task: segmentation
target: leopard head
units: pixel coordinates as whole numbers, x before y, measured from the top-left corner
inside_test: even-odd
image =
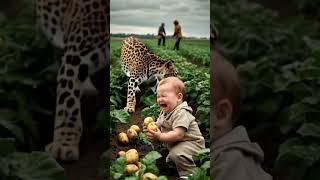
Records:
[[[165,79],[167,77],[173,76],[176,77],[177,75],[177,71],[173,61],[169,60],[171,61],[167,61],[164,65],[164,75]]]

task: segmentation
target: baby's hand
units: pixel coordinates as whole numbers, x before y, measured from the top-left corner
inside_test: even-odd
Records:
[[[145,133],[147,137],[148,140],[150,141],[159,140],[159,138],[161,134],[161,132],[159,128],[157,128],[157,131],[147,130],[147,132]]]

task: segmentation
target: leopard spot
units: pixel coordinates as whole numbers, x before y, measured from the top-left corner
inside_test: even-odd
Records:
[[[69,108],[73,106],[75,102],[74,98],[70,98],[67,102],[67,107]],[[70,93],[69,92],[69,94],[70,94]]]
[[[79,65],[81,60],[80,61],[80,57],[76,56],[74,56],[71,64],[74,66],[75,66]]]
[[[54,14],[57,16],[61,15],[60,14],[59,11],[55,10]]]
[[[76,39],[76,42],[79,43],[80,43],[82,39],[81,38],[79,35]]]
[[[73,122],[76,122],[77,120],[77,118],[73,117],[72,117],[69,119]]]
[[[71,76],[74,76],[74,71],[71,69],[67,70],[67,74],[66,72],[67,76],[73,77]]]
[[[87,36],[88,35],[88,31],[87,30],[83,30],[83,36]]]
[[[62,116],[63,114],[63,110],[61,110],[58,112],[58,116]]]
[[[75,116],[79,114],[79,109],[78,108],[76,109],[72,112],[72,116]]]
[[[48,16],[49,15],[45,14],[43,16],[45,20],[48,20]]]
[[[73,88],[73,84],[72,80],[69,80],[68,85],[69,89],[72,89]]]
[[[93,65],[98,66],[98,62],[99,64],[98,59],[99,58],[97,53],[95,53],[91,55],[90,60],[95,64]]]
[[[67,92],[63,92],[59,98],[58,102],[59,104],[63,104],[66,98],[71,95],[70,93],[66,91]]]
[[[73,128],[75,126],[74,123],[69,122],[67,125],[68,127]]]
[[[51,20],[54,25],[57,25],[57,20],[54,18],[51,19]]]
[[[78,79],[82,82],[88,77],[88,65],[84,64],[81,64],[79,67]]]
[[[53,34],[57,33],[56,32],[56,29],[55,28],[51,28],[52,35]]]
[[[90,12],[91,8],[90,5],[86,5],[86,7],[85,7],[87,12]]]
[[[66,62],[67,64],[71,64],[72,60],[72,56],[71,55],[67,55],[66,58]]]
[[[100,5],[96,2],[95,1],[92,5],[94,9],[97,9],[99,6]]]

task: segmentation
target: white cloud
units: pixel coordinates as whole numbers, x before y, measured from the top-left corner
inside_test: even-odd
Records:
[[[156,0],[117,0],[111,0],[111,33],[121,32],[122,29],[124,33],[128,33],[131,27],[132,27],[131,31],[137,31],[129,33],[150,33],[152,32],[156,33],[159,25],[163,21],[166,25],[166,30],[168,35],[173,35],[173,20],[178,19],[182,27],[182,31],[185,36],[194,36],[209,37],[210,11],[210,4],[209,0],[190,0],[178,1]]]

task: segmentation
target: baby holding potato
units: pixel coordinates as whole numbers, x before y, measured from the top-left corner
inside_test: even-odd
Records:
[[[158,140],[168,145],[169,153],[166,158],[166,162],[173,161],[175,164],[180,177],[181,178],[185,178],[192,173],[192,170],[195,166],[192,156],[205,147],[205,142],[194,116],[192,114],[192,108],[188,106],[187,102],[184,101],[185,93],[185,87],[183,82],[176,77],[168,77],[161,80],[157,87],[157,103],[159,104],[161,112],[159,117],[156,122],[156,124],[159,128],[154,131],[144,126],[144,131],[148,139],[152,141]]]

